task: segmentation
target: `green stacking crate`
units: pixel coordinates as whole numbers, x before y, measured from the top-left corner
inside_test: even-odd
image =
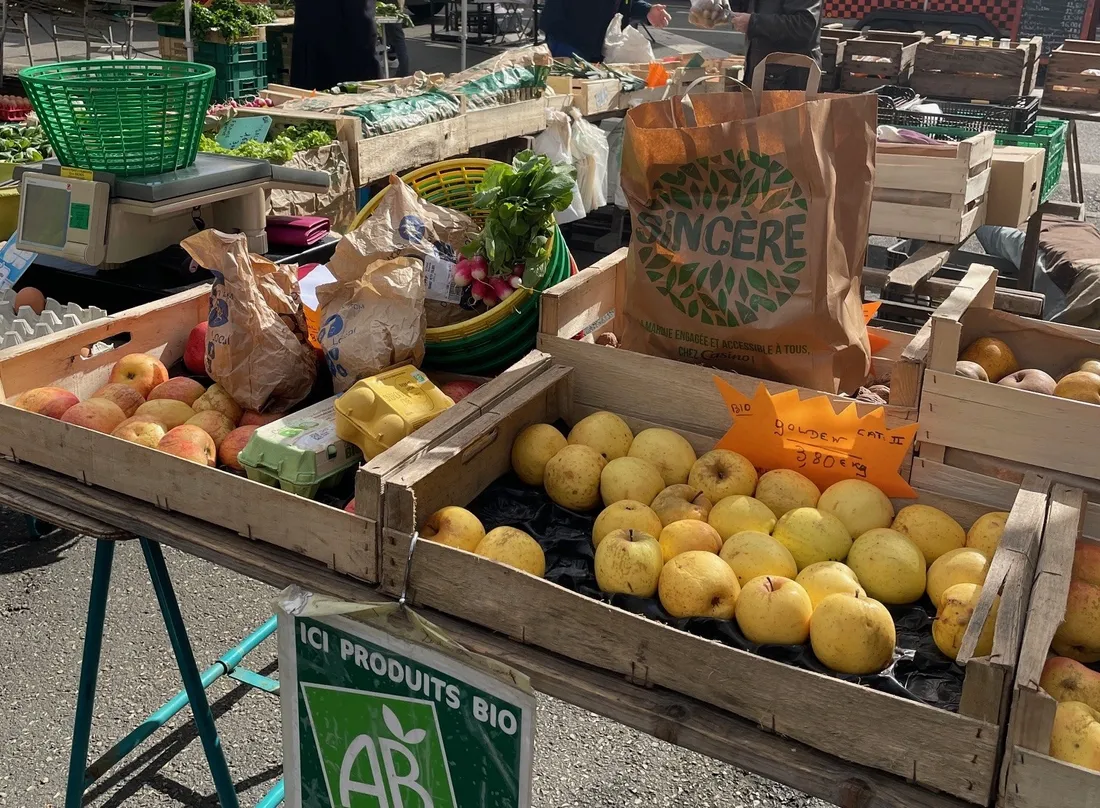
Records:
[[[1040,196],[1040,203],[1048,201],[1059,183],[1064,160],[1068,122],[1063,120],[1039,120],[1035,124],[1034,131],[1030,134],[1017,134],[995,133],[995,145],[1034,148],[1041,148],[1045,150],[1043,181]],[[951,128],[933,127],[903,127],[935,137],[949,137],[961,140],[971,137],[976,133],[967,130]]]
[[[212,96],[213,102],[221,102],[231,100],[238,100],[255,96],[268,86],[267,75],[256,77],[229,79],[224,79],[219,76],[215,79]]]
[[[197,43],[195,47],[196,61],[219,68],[226,65],[235,65],[246,62],[266,61],[268,51],[268,44],[264,41],[237,42],[232,44],[225,44],[205,41]]]

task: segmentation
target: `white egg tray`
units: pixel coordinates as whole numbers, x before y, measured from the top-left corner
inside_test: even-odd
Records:
[[[39,316],[29,306],[21,306],[18,312],[12,313],[15,293],[12,289],[0,292],[0,349],[5,349],[106,317],[108,312],[98,307],[82,307],[75,303],[63,304],[52,298],[47,298],[45,308]]]

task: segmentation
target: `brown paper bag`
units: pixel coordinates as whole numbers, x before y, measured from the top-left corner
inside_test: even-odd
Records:
[[[198,264],[214,273],[215,279],[211,290],[207,340],[206,371],[242,408],[265,412],[283,413],[308,396],[316,377],[316,356],[305,342],[306,327],[299,292],[296,265],[277,265],[260,256],[248,254],[246,235],[231,235],[208,229],[187,238],[180,244]]]
[[[637,106],[626,115],[621,181],[634,219],[626,288],[623,348],[740,372],[824,391],[855,391],[868,375],[870,351],[862,315],[859,282],[866,248],[873,179],[876,97],[817,94],[820,70],[808,58],[775,54],[758,67],[752,91],[689,96]],[[777,61],[811,67],[808,92],[762,91],[766,63]]]
[[[406,361],[418,366],[423,359],[426,328],[466,319],[477,313],[460,308],[461,291],[451,282],[459,250],[477,228],[472,219],[456,211],[437,206],[420,199],[414,190],[396,177],[391,177],[389,190],[371,216],[342,239],[327,267],[338,281],[317,288],[320,311],[319,340],[326,356],[336,392],[343,392],[356,381]]]
[[[321,216],[328,218],[334,231],[344,233],[353,221],[357,212],[356,189],[353,182],[345,144],[337,142],[325,146],[296,153],[285,166],[289,167],[323,171],[330,175],[329,189],[322,193],[273,188],[268,195],[268,215]]]

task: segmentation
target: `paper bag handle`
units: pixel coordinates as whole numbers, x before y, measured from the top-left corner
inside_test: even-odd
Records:
[[[682,112],[686,126],[693,128],[698,125],[693,103],[690,97],[690,92],[697,86],[715,77],[713,76],[703,76],[693,81],[689,84],[680,100]],[[756,100],[751,89],[739,80],[727,77],[726,82],[731,82],[740,90],[751,114],[747,117],[756,117],[757,111]]]
[[[813,99],[817,97],[820,87],[821,71],[819,66],[815,60],[808,56],[800,54],[784,53],[769,53],[757,65],[752,77],[752,91],[758,103],[764,88],[764,83],[766,76],[766,68],[768,64],[781,64],[796,67],[804,67],[809,69],[809,75],[807,80],[806,95],[807,99]]]

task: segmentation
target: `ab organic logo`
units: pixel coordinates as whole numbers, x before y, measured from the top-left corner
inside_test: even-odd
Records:
[[[727,150],[717,157],[704,157],[659,176],[649,208],[636,216],[635,236],[642,246],[637,253],[648,280],[677,310],[706,325],[735,326],[756,322],[763,312],[775,312],[788,301],[799,287],[799,274],[806,266],[806,250],[803,245],[808,206],[804,191],[788,169],[769,156],[746,150]],[[685,256],[686,263],[673,262],[671,255]]]
[[[327,686],[301,683],[319,756],[322,763],[330,804],[342,808],[454,808],[456,800],[434,702]]]

